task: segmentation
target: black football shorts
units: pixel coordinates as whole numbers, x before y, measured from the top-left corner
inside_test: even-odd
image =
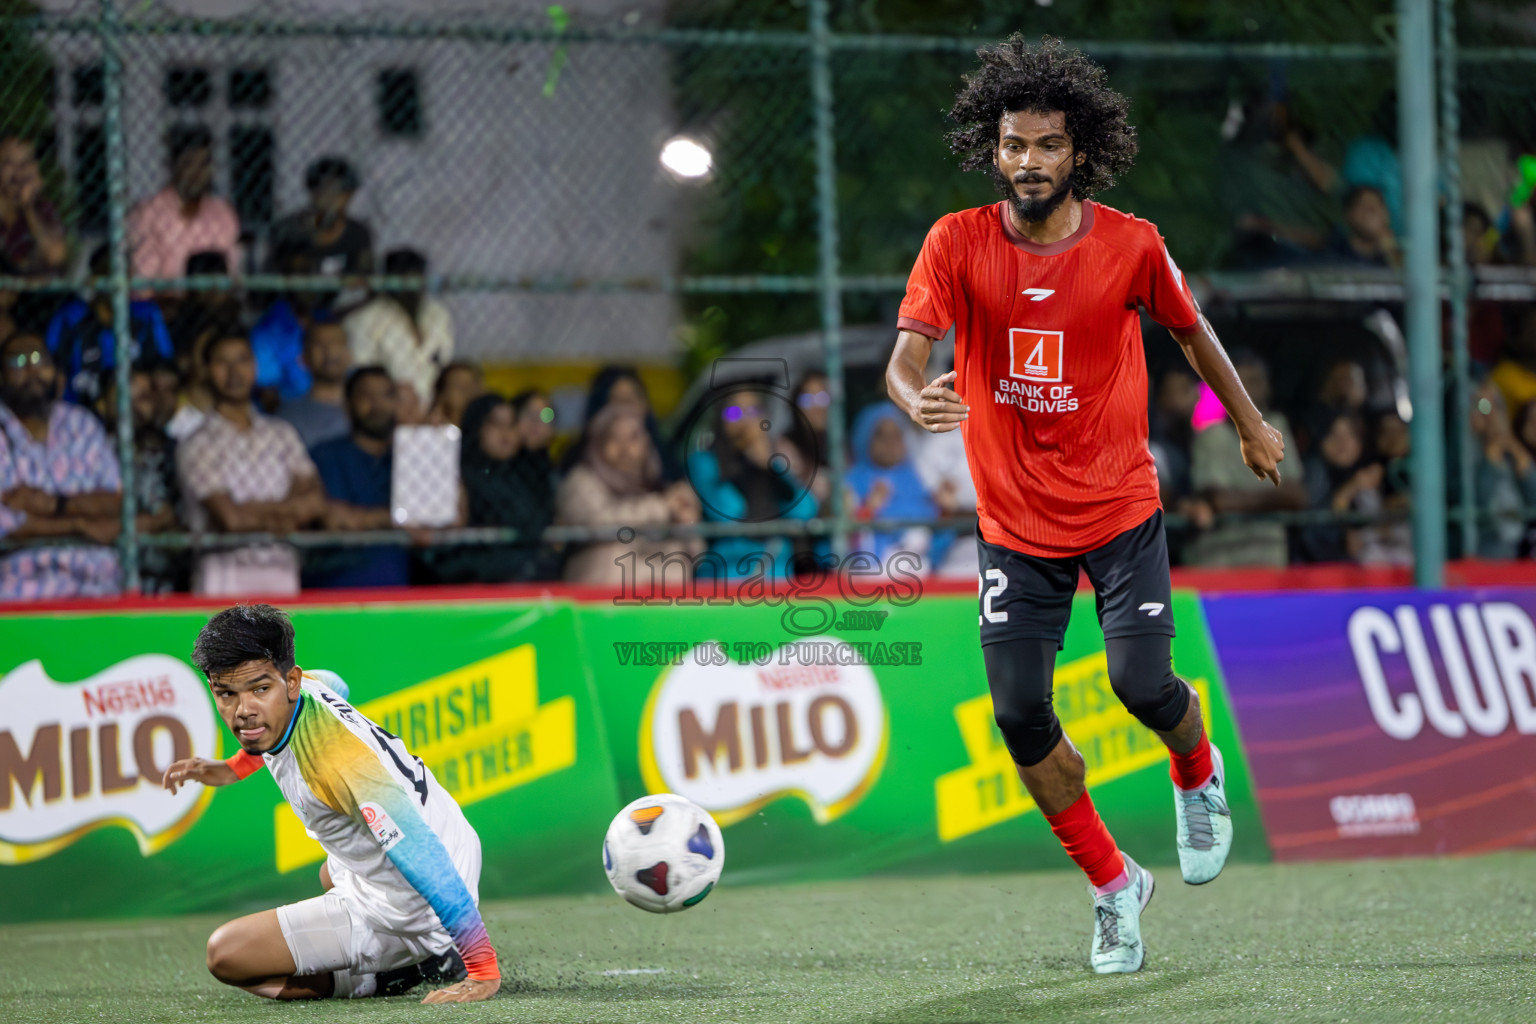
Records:
[[[1038,557],[986,542],[978,535],[980,574],[980,634],[982,646],[1017,639],[1048,639],[1062,645],[1081,566],[1096,592],[1097,614],[1105,639],[1146,634],[1175,635],[1168,554],[1161,509],[1139,525],[1118,535],[1104,545],[1081,555],[1063,558]]]

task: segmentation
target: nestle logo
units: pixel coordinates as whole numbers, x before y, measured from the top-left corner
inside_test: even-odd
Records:
[[[96,715],[117,715],[176,705],[176,692],[168,675],[141,679],[108,683],[97,686],[94,690],[87,688],[82,691],[85,711],[88,717]]]
[[[1414,801],[1409,793],[1336,796],[1329,801],[1329,809],[1341,838],[1370,836],[1418,834],[1419,828]]]

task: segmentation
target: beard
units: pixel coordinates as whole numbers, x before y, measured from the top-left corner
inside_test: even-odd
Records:
[[[372,417],[358,420],[355,425],[355,429],[364,436],[377,441],[386,441],[391,440],[396,426],[396,420],[394,416],[387,417]]]
[[[1062,205],[1071,192],[1074,181],[1075,168],[1069,168],[1067,175],[1056,189],[1043,198],[1031,198],[1020,196],[1016,190],[1014,181],[1004,176],[994,164],[990,169],[994,181],[1004,198],[1008,200],[1017,216],[1024,221],[1034,223],[1043,222]],[[1024,182],[1049,181],[1042,176],[1037,174],[1025,176]]]
[[[20,387],[12,388],[8,387],[0,388],[0,404],[7,406],[18,419],[26,420],[46,418],[52,403],[50,399],[50,389],[42,382],[34,380]]]

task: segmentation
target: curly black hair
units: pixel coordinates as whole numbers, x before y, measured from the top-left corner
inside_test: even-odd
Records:
[[[1075,148],[1086,156],[1073,175],[1073,195],[1084,200],[1113,185],[1117,176],[1129,170],[1138,148],[1136,131],[1128,122],[1128,100],[1108,87],[1106,71],[1077,50],[1069,48],[1053,37],[1043,37],[1039,46],[1032,46],[1017,32],[1003,43],[976,51],[982,67],[966,77],[949,116],[958,127],[946,136],[952,150],[962,156],[961,165],[966,170],[991,170],[998,141],[998,125],[1004,113],[1013,111],[1064,112],[1066,130]]]

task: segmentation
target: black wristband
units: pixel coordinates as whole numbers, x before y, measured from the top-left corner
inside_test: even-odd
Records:
[[[54,517],[59,518],[64,517],[68,500],[67,496],[61,494],[57,496],[54,512]]]

